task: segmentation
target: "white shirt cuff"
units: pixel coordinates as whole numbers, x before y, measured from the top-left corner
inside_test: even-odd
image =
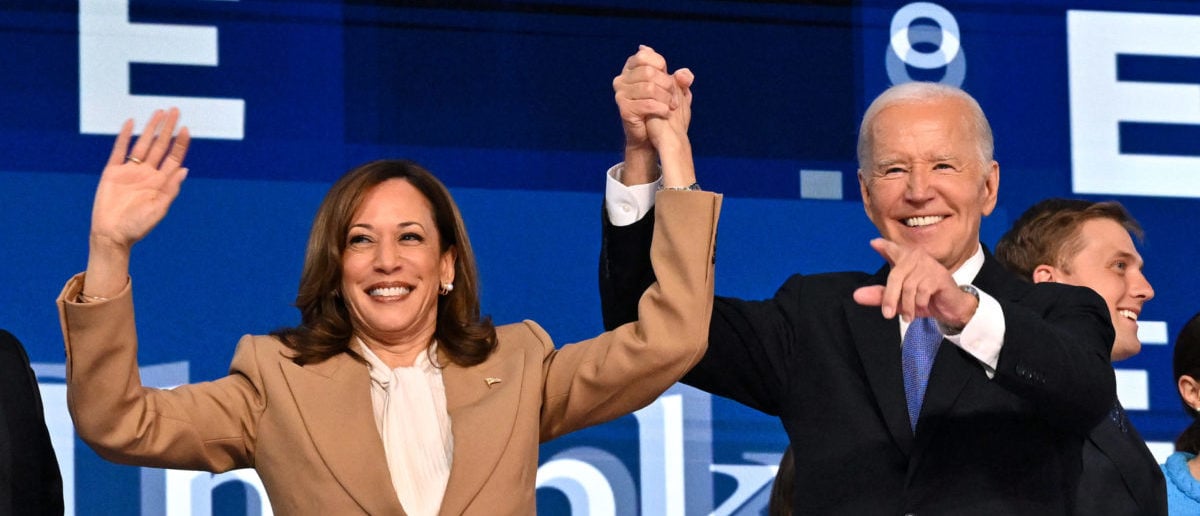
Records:
[[[971,354],[983,365],[989,379],[994,377],[1005,333],[1005,323],[1002,308],[996,300],[985,292],[979,290],[979,305],[975,313],[959,335],[944,337],[949,341]]]
[[[621,183],[620,178],[624,168],[624,163],[620,163],[608,169],[605,193],[605,206],[609,220],[614,226],[628,226],[644,218],[649,211],[654,205],[655,195],[662,181],[661,175],[656,181],[644,184],[628,186]]]

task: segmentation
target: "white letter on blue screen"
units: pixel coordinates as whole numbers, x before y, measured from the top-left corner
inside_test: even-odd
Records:
[[[1200,17],[1192,16],[1083,11],[1072,10],[1067,14],[1073,192],[1081,194],[1110,194],[1178,197],[1200,197],[1200,157],[1120,153],[1119,122],[1140,122],[1200,125],[1200,85],[1118,81],[1117,55],[1143,55],[1185,57],[1200,57]]]
[[[129,0],[79,0],[80,84],[80,132],[84,134],[115,134],[125,119],[133,115],[145,116],[154,109],[177,106],[184,115],[191,134],[195,137],[236,140],[243,139],[245,101],[241,99],[230,99],[151,95],[132,95],[130,89],[130,63],[143,63],[214,66],[218,64],[217,29],[212,27],[129,22]]]

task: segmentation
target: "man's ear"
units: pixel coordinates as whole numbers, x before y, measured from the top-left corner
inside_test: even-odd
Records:
[[[997,203],[1000,178],[1000,168],[997,161],[992,160],[985,168],[983,188],[984,190],[982,216],[989,216],[993,211]]]
[[[1059,274],[1055,267],[1043,264],[1037,266],[1032,273],[1032,279],[1033,283],[1053,282],[1057,282]]]

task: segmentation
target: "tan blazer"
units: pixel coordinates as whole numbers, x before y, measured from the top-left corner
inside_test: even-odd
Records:
[[[79,436],[107,460],[134,465],[220,472],[248,466],[257,469],[275,512],[282,514],[405,514],[391,484],[382,441],[374,422],[367,367],[343,354],[319,364],[298,366],[289,359],[289,350],[270,336],[245,336],[239,341],[228,377],[166,390],[141,387],[136,360],[137,339],[130,286],[109,302],[75,303],[83,277],[72,277],[57,300],[66,345],[68,402]],[[469,368],[446,366],[443,376],[454,441],[453,464],[440,514],[531,514],[536,511],[535,486],[539,443],[578,429],[610,420],[646,406],[687,372],[705,352],[713,297],[713,248],[721,197],[712,193],[663,191],[659,196],[651,258],[658,280],[639,303],[640,320],[594,338],[556,349],[548,335],[532,321],[498,327],[499,348],[482,364]]]

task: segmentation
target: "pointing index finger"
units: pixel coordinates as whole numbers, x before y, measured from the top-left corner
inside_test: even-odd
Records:
[[[870,246],[877,252],[891,265],[895,265],[895,257],[898,250],[898,245],[884,238],[880,238],[871,239]]]

